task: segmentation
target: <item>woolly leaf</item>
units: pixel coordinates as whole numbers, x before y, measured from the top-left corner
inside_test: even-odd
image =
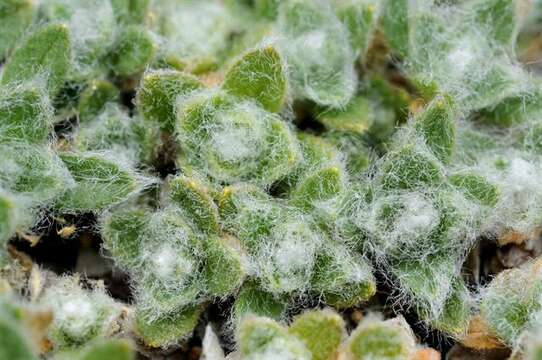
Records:
[[[68,30],[64,25],[48,24],[32,33],[16,48],[3,69],[1,84],[18,83],[37,78],[43,77],[46,82],[46,86],[51,95],[55,95],[65,81],[65,77],[70,67],[70,42]]]
[[[105,2],[93,0],[81,1],[67,1],[45,0],[40,3],[40,16],[49,22],[63,24],[68,29],[72,51],[72,68],[69,74],[70,79],[79,82],[83,82],[96,77],[101,77],[107,70],[103,61],[111,49],[115,39],[116,26],[112,8],[109,1]]]
[[[294,204],[304,209],[311,209],[320,203],[337,196],[344,187],[345,177],[342,170],[335,166],[328,166],[314,171],[301,178],[296,187],[291,194],[291,198]]]
[[[17,140],[37,144],[45,142],[52,131],[54,118],[53,117],[53,110],[48,97],[40,87],[31,83],[20,86],[0,88],[0,141],[5,140]]]
[[[298,0],[282,1],[279,10],[278,26],[281,32],[285,37],[283,48],[290,72],[293,90],[297,98],[306,98],[315,102],[320,105],[336,108],[340,108],[346,105],[354,94],[357,82],[353,65],[354,57],[346,30],[334,13],[328,1]]]
[[[113,257],[116,263],[126,268],[135,266],[139,260],[140,252],[140,245],[141,241],[139,236],[148,220],[148,215],[144,210],[138,209],[129,209],[127,210],[117,211],[107,215],[103,220],[102,228],[103,246]]]
[[[540,258],[539,258],[518,268],[503,271],[495,277],[482,294],[480,309],[480,314],[482,318],[496,336],[505,343],[511,346],[515,344],[523,332],[536,324],[536,320],[542,308],[540,297],[542,286],[540,279]]]
[[[186,211],[191,220],[195,223],[199,230],[207,234],[218,234],[220,229],[218,214],[218,209],[205,185],[196,179],[183,176],[179,176],[170,180],[169,185],[171,198],[182,208]]]
[[[415,343],[410,329],[403,318],[401,318],[384,321],[367,320],[361,323],[351,335],[347,344],[347,350],[354,359],[366,360],[373,359],[391,360],[408,359],[412,356],[415,347]]]
[[[167,314],[155,320],[149,320],[144,312],[140,311],[136,311],[134,323],[134,330],[137,336],[142,340],[145,345],[155,348],[165,348],[171,345],[176,344],[189,337],[195,328],[202,310],[198,305],[181,309],[171,314]]]
[[[116,18],[119,23],[124,24],[140,24],[144,22],[146,16],[149,9],[150,0],[111,0],[111,4]]]
[[[485,108],[490,108],[506,98],[516,91],[517,81],[517,74],[520,70],[507,64],[502,64],[498,62],[489,65],[483,72],[478,69],[473,70],[482,73],[465,77],[465,85],[468,90],[467,94],[463,94],[464,98],[463,103],[468,107],[474,110],[479,110]]]
[[[159,317],[166,313],[173,312],[180,308],[196,303],[200,296],[205,293],[205,288],[201,285],[204,281],[202,271],[204,255],[202,241],[191,225],[185,218],[184,211],[174,206],[169,206],[151,214],[145,226],[139,234],[140,247],[139,247],[141,264],[132,269],[132,277],[136,284],[135,291],[138,302],[140,308],[145,308],[148,313]]]
[[[99,360],[103,359],[118,360],[131,360],[135,358],[135,354],[133,350],[132,345],[128,342],[124,340],[109,340],[101,343],[95,344],[93,345],[78,359],[83,360]]]
[[[207,1],[191,1],[185,2],[170,1],[166,2],[160,2],[160,6],[153,6],[154,16],[158,17],[155,21],[159,26],[159,33],[164,41],[164,57],[167,62],[175,65],[175,69],[180,69],[195,74],[201,74],[216,69],[222,59],[221,57],[228,49],[231,39],[235,37],[234,31],[238,30],[236,23],[234,14],[230,13],[223,2]]]
[[[339,156],[337,149],[325,139],[321,137],[306,133],[299,133],[298,135],[303,155],[303,161],[302,165],[304,170],[310,171],[317,167],[336,161]]]
[[[409,17],[410,13],[409,0],[386,0],[384,3],[382,18],[382,27],[387,40],[390,46],[396,54],[404,58],[408,55],[409,45]]]
[[[312,274],[314,270],[314,261],[316,254],[324,239],[313,220],[297,213],[287,214],[285,208],[280,216],[276,219],[270,235],[260,240],[257,256],[257,262],[260,271],[258,275],[264,288],[274,294],[302,293],[309,290]]]
[[[251,315],[266,317],[279,321],[284,315],[286,308],[285,303],[272,295],[264,291],[255,281],[249,280],[244,283],[236,297],[231,314],[238,323],[245,317]]]
[[[528,128],[521,141],[523,146],[526,150],[536,154],[542,154],[542,124],[537,122],[533,122]]]
[[[156,47],[149,33],[137,26],[126,26],[121,32],[114,47],[114,51],[111,55],[110,63],[113,71],[119,76],[132,76],[145,70],[146,67],[151,61],[155,57]]]
[[[381,179],[383,187],[387,189],[412,189],[417,187],[437,184],[442,181],[443,176],[438,162],[422,152],[417,151],[413,146],[408,145],[397,152],[391,154],[385,163],[381,166]]]
[[[453,153],[455,145],[455,119],[453,106],[451,98],[447,96],[443,96],[435,99],[429,104],[422,111],[416,115],[414,122],[414,127],[439,160],[445,162],[449,161]]]
[[[520,8],[527,5],[521,4],[522,0],[475,0],[472,5],[471,12],[473,19],[481,30],[486,32],[487,36],[498,44],[512,50],[520,25]]]
[[[55,360],[67,360],[71,359],[76,360],[99,360],[103,359],[118,360],[131,360],[135,359],[135,353],[132,345],[130,341],[119,339],[112,339],[108,340],[96,341],[80,349],[62,352],[55,354]]]
[[[428,68],[438,67],[448,63],[445,61],[449,55],[450,49],[453,44],[449,34],[447,25],[446,18],[436,11],[436,9],[430,9],[434,11],[423,10],[411,15],[412,17],[408,19],[408,23],[410,41],[409,56],[413,61],[413,67],[420,77],[416,79],[417,85],[421,87],[420,91],[425,95],[434,94],[439,88],[439,86],[445,86],[445,73],[442,78],[442,83],[432,83],[434,79],[432,74],[427,72]],[[408,11],[414,12],[414,8]],[[412,3],[408,3],[410,8]],[[452,67],[457,64],[451,64]],[[462,70],[461,68],[456,70]]]
[[[62,160],[72,175],[76,183],[74,188],[67,191],[55,201],[55,209],[67,212],[76,212],[99,211],[125,200],[136,192],[141,187],[137,179],[131,171],[126,169],[118,163],[108,159],[98,154],[87,153],[87,154],[65,153],[61,155]]]
[[[448,297],[445,302],[441,313],[437,319],[430,319],[429,322],[432,328],[436,329],[455,338],[459,338],[466,333],[471,317],[471,310],[468,291],[462,279],[457,279],[453,286],[451,294]]]
[[[11,237],[14,232],[15,228],[14,215],[14,205],[9,197],[4,194],[0,193],[0,243],[4,243]]]
[[[100,114],[108,102],[115,102],[119,100],[120,96],[120,91],[111,83],[105,80],[92,80],[81,94],[79,100],[78,107],[79,119],[82,123],[91,120],[99,114]]]
[[[482,176],[474,173],[467,173],[465,174],[461,173],[459,174],[453,174],[447,177],[451,184],[459,188],[470,198],[477,201],[486,206],[495,206],[499,200],[500,194],[498,187],[490,182]]]
[[[392,271],[402,289],[413,303],[419,316],[429,324],[438,325],[440,329],[453,331],[452,335],[456,336],[464,331],[468,321],[465,321],[465,315],[468,311],[459,294],[454,292],[454,287],[457,281],[456,259],[448,254],[444,256],[431,256],[423,262],[407,260],[396,265],[392,263]],[[453,315],[448,311],[461,310]],[[446,317],[451,317],[447,321]]]
[[[138,161],[142,152],[141,145],[138,141],[137,135],[134,131],[134,126],[135,120],[129,116],[129,114],[115,104],[107,104],[105,109],[91,121],[85,122],[81,124],[74,137],[73,143],[75,148],[80,151],[92,151],[109,150],[134,162]]]
[[[337,314],[328,310],[321,311],[309,311],[304,313],[296,318],[289,328],[289,333],[300,339],[304,343],[306,348],[312,353],[312,360],[325,360],[332,359],[334,354],[336,353],[342,341],[345,330],[345,325],[343,319]]]
[[[272,45],[249,52],[243,56],[227,71],[222,88],[236,97],[253,99],[269,112],[277,112],[281,110],[284,104],[286,97],[286,76],[282,60],[276,49]]]
[[[326,244],[317,256],[312,283],[313,290],[322,294],[325,302],[330,305],[339,308],[346,308],[354,306],[371,298],[376,292],[376,284],[372,272],[372,267],[365,259],[359,258],[342,245],[336,244]]]
[[[21,310],[16,308],[5,299],[1,299],[0,314],[0,359],[6,359],[29,360],[34,360],[38,359],[29,341],[29,338],[25,328],[23,326]]]
[[[233,186],[225,187],[219,199],[219,208],[224,230],[236,235],[242,243],[243,247],[251,254],[255,254],[263,240],[272,234],[274,225],[282,209],[278,204],[274,203],[266,193],[255,187],[244,185]]]
[[[333,3],[336,8],[336,12],[338,17],[345,26],[349,33],[350,44],[356,55],[364,55],[370,44],[375,26],[377,22],[378,14],[378,1],[372,0],[350,0],[346,1],[340,0],[334,0]]]
[[[15,45],[17,40],[22,36],[24,32],[30,25],[34,17],[35,11],[35,4],[29,0],[5,0],[0,5],[0,58],[6,57],[10,51]]]
[[[524,93],[520,93],[502,100],[497,104],[488,108],[481,110],[478,115],[483,122],[501,127],[509,127],[515,124],[522,124],[529,120],[537,117],[540,112],[542,104],[542,91],[535,89]]]
[[[106,293],[104,289],[97,286],[92,290],[82,288],[76,278],[65,277],[59,279],[51,286],[46,289],[40,300],[40,304],[51,309],[55,316],[48,330],[48,336],[56,349],[72,348],[80,346],[99,338],[105,338],[114,333],[118,324],[116,323],[121,314],[121,307],[111,298]]]
[[[317,115],[317,119],[329,130],[336,130],[347,131],[361,134],[367,131],[371,126],[374,120],[374,114],[367,99],[361,96],[357,96],[348,103],[345,109],[335,110],[325,110]]]
[[[212,296],[224,297],[232,293],[240,287],[245,277],[245,272],[242,263],[238,244],[236,239],[229,237],[224,237],[220,238],[211,236],[207,240],[205,244],[205,267],[204,274],[207,290]]]
[[[270,319],[253,317],[244,319],[238,331],[239,345],[239,351],[243,359],[261,359],[271,355],[277,358],[286,359],[308,360],[312,358],[311,354],[300,340],[288,334],[287,330],[272,320]]]
[[[57,155],[48,148],[21,143],[2,143],[0,147],[1,156],[0,161],[0,186],[11,192],[26,196],[33,202],[40,203],[49,201],[66,190],[74,186],[73,179],[63,163]]]
[[[337,148],[344,157],[347,173],[354,176],[362,174],[370,165],[371,157],[371,152],[366,141],[366,137],[356,133],[337,131],[332,131],[324,134],[323,137]]]
[[[217,180],[229,183],[240,181],[246,181],[260,185],[268,185],[290,173],[299,162],[300,156],[297,142],[290,129],[277,115],[267,112],[250,102],[237,103],[233,97],[220,93],[205,93],[196,96],[185,103],[179,115],[178,137],[190,164]]]
[[[158,123],[164,131],[172,133],[175,127],[177,99],[201,88],[202,84],[194,77],[188,74],[172,70],[155,70],[148,71],[144,74],[136,96],[136,103],[145,120]]]

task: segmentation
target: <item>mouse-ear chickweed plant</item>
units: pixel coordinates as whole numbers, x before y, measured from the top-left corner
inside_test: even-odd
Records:
[[[223,0],[41,0],[0,0],[0,359],[133,359],[137,356],[159,357],[187,351],[187,344],[198,344],[206,326],[203,352],[208,359],[280,359],[311,360],[428,359],[451,342],[476,349],[509,348],[513,358],[538,359],[542,353],[542,281],[540,269],[542,213],[542,83],[536,59],[541,39],[542,7],[539,0]]]

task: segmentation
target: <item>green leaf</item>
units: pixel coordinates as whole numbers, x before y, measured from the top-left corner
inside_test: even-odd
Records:
[[[231,94],[238,97],[252,99],[259,103],[262,107],[271,112],[277,112],[281,110],[286,100],[286,81],[285,66],[277,50],[272,46],[257,49],[243,55],[229,70],[226,74],[222,88]]]
[[[485,123],[505,128],[517,124],[522,124],[530,120],[538,119],[542,105],[542,91],[537,83],[537,87],[524,92],[519,93],[506,98],[494,105],[479,111],[478,118]]]
[[[125,200],[131,195],[135,194],[140,189],[140,185],[134,173],[122,166],[119,162],[113,161],[99,154],[87,153],[88,154],[65,153],[61,155],[62,160],[70,172],[76,183],[75,187],[68,190],[55,201],[55,209],[66,212],[88,212],[99,211]]]
[[[49,24],[35,31],[23,40],[20,45],[16,48],[3,69],[1,82],[2,84],[15,83],[20,83],[29,80],[42,78],[45,82],[48,90],[53,97],[56,94],[65,81],[65,77],[70,68],[70,42],[69,33],[67,27],[63,25],[53,24]]]
[[[300,340],[288,334],[288,330],[271,319],[258,317],[252,317],[244,320],[240,326],[238,333],[239,343],[239,351],[242,357],[248,359],[261,359],[266,357],[270,354],[278,359],[285,359],[308,360],[312,358],[311,354]]]
[[[482,70],[478,68],[473,68],[470,74],[466,75],[465,86],[468,91],[463,97],[461,104],[472,110],[479,110],[492,107],[516,93],[518,85],[518,74],[521,70],[520,68],[506,64],[495,62],[490,64]],[[506,125],[506,121],[500,123]]]
[[[83,288],[77,277],[64,276],[59,278],[43,290],[43,294],[39,297],[39,304],[45,308],[50,310],[54,316],[50,325],[47,330],[47,337],[51,342],[55,349],[73,349],[84,345],[95,340],[105,338],[114,332],[120,318],[122,309],[106,292],[105,287],[97,285],[92,288]]]
[[[459,173],[448,176],[450,183],[458,188],[465,193],[466,196],[487,206],[495,206],[499,200],[500,194],[499,188],[495,185],[491,183],[483,176],[472,173]]]
[[[160,318],[153,320],[149,320],[146,313],[142,311],[136,311],[134,329],[137,336],[142,340],[145,345],[155,348],[165,348],[171,345],[176,344],[189,337],[192,333],[197,324],[201,311],[200,306],[194,306],[181,309],[171,314],[165,314]]]
[[[418,187],[430,186],[439,184],[443,179],[443,175],[439,164],[436,160],[424,153],[416,150],[412,145],[408,145],[397,152],[390,154],[386,161],[380,168],[380,173],[382,186],[386,189],[412,189]]]
[[[111,103],[106,105],[105,109],[91,121],[81,123],[73,139],[74,148],[81,151],[92,151],[109,150],[134,162],[138,161],[142,151],[137,134],[134,133],[134,123],[136,119],[130,117],[129,113],[116,104]]]
[[[117,339],[119,340],[109,340],[89,346],[86,350],[77,360],[101,360],[105,359],[114,360],[131,360],[135,359],[135,353],[132,346],[130,342],[123,340]]]
[[[391,265],[392,272],[402,290],[409,298],[420,318],[430,325],[436,326],[442,331],[450,331],[449,335],[457,336],[463,332],[468,322],[468,317],[470,310],[458,282],[458,272],[456,268],[457,256],[450,254],[443,255],[437,254],[426,258],[423,262],[407,259]],[[457,313],[451,314],[456,309]]]
[[[57,360],[100,360],[104,359],[117,360],[135,360],[135,355],[134,346],[130,341],[122,339],[111,339],[107,340],[102,340],[91,343],[79,349],[58,352],[53,359]]]
[[[257,187],[243,184],[229,186],[224,188],[219,198],[219,210],[223,227],[224,230],[238,237],[244,247],[249,253],[254,254],[263,240],[272,234],[273,227],[282,209],[279,205],[274,202],[271,197]]]
[[[244,317],[252,315],[267,317],[278,321],[282,319],[285,314],[286,308],[285,302],[276,298],[271,294],[266,292],[259,286],[257,282],[253,280],[249,280],[244,283],[236,297],[232,310],[232,316],[237,323],[240,323]]]
[[[178,117],[178,138],[190,165],[202,171],[213,179],[229,184],[244,181],[264,186],[268,185],[286,176],[293,171],[300,160],[298,143],[289,126],[277,115],[266,111],[252,102],[240,102],[235,98],[222,92],[204,92],[195,96],[184,103]]]
[[[374,120],[375,115],[372,110],[370,104],[365,97],[357,96],[348,103],[344,109],[335,109],[324,110],[319,114],[317,114],[317,119],[329,130],[338,130],[351,132],[361,134],[367,131],[371,126]]]
[[[431,327],[451,336],[457,338],[465,335],[472,315],[471,310],[470,299],[468,291],[462,279],[458,278],[453,285],[453,288],[451,293],[446,300],[441,313],[436,319],[430,319],[429,323]]]
[[[441,13],[437,12],[438,8],[432,8],[429,10],[421,10],[411,15],[408,19],[408,23],[410,43],[405,44],[409,47],[409,58],[412,63],[411,66],[417,75],[421,75],[420,78],[415,80],[422,87],[418,90],[424,95],[428,95],[439,89],[432,82],[435,75],[438,80],[443,80],[437,84],[443,86],[447,85],[445,81],[450,81],[450,74],[445,72],[451,70],[441,67],[448,64],[446,61],[450,55],[451,50],[454,43],[451,37],[448,24],[446,22],[447,18]],[[444,71],[443,75],[439,72],[433,74],[431,70],[435,68]],[[408,2],[410,7],[421,2]],[[416,10],[411,8],[410,13]],[[456,66],[452,62],[451,66]]]
[[[15,140],[27,142],[35,144],[44,143],[52,131],[54,119],[53,111],[49,98],[42,88],[32,83],[14,87],[8,86],[0,88],[0,141],[11,141]]]
[[[205,243],[205,265],[204,274],[207,290],[212,296],[223,297],[230,295],[241,286],[245,276],[245,271],[243,267],[238,240],[230,236],[223,236],[222,238],[210,236]]]
[[[139,236],[147,222],[149,218],[149,214],[144,209],[129,209],[127,210],[119,210],[107,215],[102,221],[101,230],[103,241],[103,246],[111,255],[114,259],[116,264],[128,269],[134,267],[138,262],[140,258],[140,254],[141,240]]]
[[[535,154],[542,155],[542,123],[537,121],[529,125],[522,137],[521,142],[524,149],[531,152]]]
[[[308,311],[297,317],[288,329],[289,333],[300,339],[304,343],[306,348],[312,353],[312,360],[328,360],[333,358],[342,342],[345,331],[345,325],[341,316],[334,312],[329,310]]]
[[[313,277],[311,281],[313,291],[321,294],[326,304],[339,308],[348,308],[359,304],[370,299],[376,292],[376,282],[372,272],[372,266],[364,258],[354,254],[344,246],[334,243],[329,238],[316,257]]]
[[[303,157],[303,161],[301,165],[305,171],[309,171],[314,170],[315,167],[319,167],[323,165],[335,162],[340,155],[337,149],[329,142],[321,136],[317,136],[306,132],[299,132],[297,135],[300,142]]]
[[[179,206],[186,211],[191,220],[195,223],[199,230],[207,234],[218,234],[220,230],[218,215],[218,209],[205,185],[196,179],[187,177],[182,175],[169,180],[170,191],[170,195],[173,201]]]
[[[32,202],[36,204],[42,204],[51,200],[58,195],[74,186],[74,181],[69,172],[58,156],[51,150],[45,147],[37,146],[21,143],[1,143],[0,148],[0,184],[5,190],[25,196]]]
[[[284,37],[281,47],[284,53],[288,66],[294,97],[301,99],[308,99],[320,105],[335,108],[342,108],[351,100],[356,89],[357,81],[354,66],[355,57],[350,45],[348,33],[327,1],[301,0],[281,1],[279,11],[278,24],[279,30]]]
[[[334,0],[333,3],[335,5],[337,16],[345,26],[349,33],[350,44],[356,55],[364,55],[369,46],[377,23],[378,15],[378,0]]]
[[[347,173],[351,176],[355,177],[360,175],[369,167],[371,160],[371,155],[372,151],[369,148],[365,136],[358,134],[349,132],[335,131],[324,133],[323,138],[335,146],[344,157]]]
[[[142,24],[148,14],[149,10],[150,0],[111,0],[111,4],[116,18],[119,23],[124,24]]]
[[[179,97],[186,96],[191,92],[203,88],[198,79],[188,74],[172,70],[155,70],[148,71],[144,74],[136,96],[136,100],[137,106],[143,115],[144,119],[148,121],[158,123],[164,131],[171,133],[175,130],[177,100]]]
[[[415,349],[415,342],[410,329],[402,317],[385,321],[368,320],[361,323],[358,327],[351,335],[347,344],[347,350],[354,359],[367,360],[372,359],[389,360],[410,359]]]
[[[449,162],[453,154],[455,146],[456,133],[455,114],[451,98],[447,96],[438,97],[430,103],[420,112],[415,116],[414,123],[414,128],[420,136],[424,139],[426,144],[433,152],[438,159],[445,163]]]
[[[477,0],[472,2],[467,10],[473,19],[479,29],[485,32],[489,38],[497,44],[503,46],[508,50],[513,51],[513,47],[521,24],[520,11],[526,9],[521,9],[522,6],[526,7],[529,5],[523,4],[521,0]]]
[[[83,123],[92,120],[102,112],[108,102],[117,102],[120,98],[120,92],[117,87],[108,81],[107,80],[91,80],[80,96],[77,108],[80,122]]]
[[[15,308],[5,299],[1,299],[0,308],[0,358],[3,359],[26,360],[37,360],[38,358],[34,352],[30,343],[29,342],[28,330],[23,327],[22,322],[22,314],[20,309]]]
[[[291,197],[293,203],[303,209],[312,209],[319,204],[331,199],[339,194],[344,187],[345,183],[345,176],[342,170],[336,166],[325,166],[307,174],[299,180],[298,184],[292,192]]]
[[[5,192],[0,189],[0,246],[7,242],[10,238],[15,233],[16,221],[16,208],[15,199],[9,194]]]
[[[18,39],[19,39],[32,23],[35,13],[36,6],[32,0],[4,0],[0,5],[0,59],[4,59],[14,47]]]
[[[480,306],[480,315],[491,331],[506,344],[513,346],[521,337],[525,330],[531,329],[538,324],[538,317],[542,308],[541,296],[542,292],[542,283],[540,279],[541,258],[537,258],[533,261],[526,263],[518,268],[503,271],[494,278],[482,294]]]
[[[204,251],[203,237],[196,233],[186,217],[185,213],[178,207],[171,205],[152,213],[139,235],[139,264],[130,271],[135,284],[135,296],[138,300],[139,307],[146,306],[147,311],[152,311],[159,317],[183,307],[197,303],[205,293],[203,270],[205,256]]]
[[[387,40],[390,46],[395,53],[401,57],[405,58],[408,54],[409,50],[409,17],[410,11],[409,0],[385,0],[383,9],[382,20],[382,27]]]
[[[119,35],[110,58],[110,63],[113,71],[116,75],[126,77],[135,75],[144,71],[147,65],[151,63],[156,53],[156,46],[151,36],[146,30],[134,25],[123,28]]]

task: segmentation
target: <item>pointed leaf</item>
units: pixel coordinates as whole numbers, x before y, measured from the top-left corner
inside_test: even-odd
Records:
[[[55,95],[63,84],[67,73],[70,67],[70,42],[69,33],[67,27],[63,25],[53,24],[49,24],[37,30],[29,35],[13,53],[9,59],[3,70],[1,84],[18,83],[37,78],[42,78],[46,83],[47,88],[51,95]]]
[[[227,73],[222,87],[231,94],[238,97],[253,99],[270,112],[276,112],[280,111],[284,104],[286,97],[286,81],[285,66],[277,50],[272,46],[268,46],[250,52],[241,57],[230,69]]]
[[[416,114],[414,122],[414,127],[419,134],[425,141],[427,145],[433,152],[437,158],[445,163],[449,161],[454,151],[456,134],[455,115],[451,98],[445,96],[437,98],[427,105],[420,113]]]

